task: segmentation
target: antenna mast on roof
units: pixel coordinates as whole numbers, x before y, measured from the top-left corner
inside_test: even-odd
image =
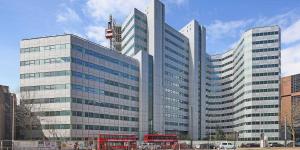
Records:
[[[108,21],[106,30],[105,31],[105,35],[106,39],[109,39],[110,43],[110,49],[114,50],[121,51],[121,26],[117,25],[116,24],[111,14],[109,17],[109,21]]]

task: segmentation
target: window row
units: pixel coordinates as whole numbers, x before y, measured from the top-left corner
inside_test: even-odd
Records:
[[[72,111],[72,116],[82,117],[95,118],[106,119],[115,120],[130,121],[138,122],[138,118],[136,117],[121,116],[117,115],[105,114],[96,113],[92,112],[88,112],[76,111]]]
[[[258,137],[252,137],[248,138],[239,138],[239,141],[258,141],[261,139]],[[268,137],[268,140],[271,141],[279,140],[279,138],[277,137]]]
[[[70,71],[71,72],[70,70],[64,70],[62,71],[58,71],[46,72],[42,72],[30,73],[20,74],[20,79],[36,78],[51,77],[65,76],[69,76],[71,75]]]
[[[78,64],[86,67],[98,70],[111,74],[125,78],[136,81],[138,81],[138,77],[132,75],[119,71],[115,70],[99,65],[85,61],[82,60],[77,58],[72,58],[72,63]]]
[[[139,88],[135,86],[133,86],[126,84],[118,82],[117,82],[110,80],[99,77],[93,76],[94,75],[85,74],[80,72],[72,71],[72,73],[71,74],[69,70],[63,70],[65,71],[60,71],[46,72],[28,73],[24,74],[20,74],[20,78],[22,79],[33,78],[53,77],[62,76],[69,76],[71,75],[76,77],[83,78],[85,79],[99,82],[114,86],[136,91],[139,91]]]
[[[120,60],[116,58],[111,57],[100,53],[93,50],[88,49],[74,44],[72,44],[72,50],[75,50],[81,52],[81,53],[89,55],[97,58],[103,60],[116,64],[118,64],[118,65],[123,67],[128,68],[135,71],[139,71],[139,67],[133,64],[130,64],[126,62]]]
[[[123,35],[125,33],[122,33],[122,39],[121,39],[123,42],[125,38],[130,34],[132,30],[136,29],[143,32],[143,33],[147,34],[147,30],[137,25],[133,25],[126,33],[127,34]]]
[[[189,65],[178,60],[170,56],[165,54],[165,57],[173,62],[178,64],[184,67],[189,68]]]
[[[94,81],[107,84],[108,85],[110,85],[123,88],[136,91],[139,91],[139,88],[138,87],[126,84],[114,81],[99,77],[98,77],[91,75],[79,72],[73,71],[72,72],[72,76],[85,79]]]
[[[293,75],[291,78],[291,86],[292,90],[291,88],[292,93],[296,92],[300,92],[300,74],[295,74],[297,75]]]
[[[176,113],[177,114],[165,113],[165,117],[171,119],[179,118],[180,119],[189,119],[189,117],[188,116],[180,115],[179,115]]]
[[[170,122],[167,122],[166,120],[165,125],[174,126],[179,126],[188,127],[188,124],[186,123]]]
[[[227,59],[234,56],[233,55],[232,53],[231,55],[229,55],[223,58],[217,59],[211,58],[210,56],[209,61],[213,62],[222,61]]]
[[[171,103],[172,104],[177,103],[186,104],[187,106],[188,102],[188,101],[176,98],[172,98],[167,96],[165,96],[165,99],[166,103]]]
[[[182,50],[183,51],[187,52],[188,54],[188,50],[186,49],[180,45],[167,38],[164,39],[169,43]]]
[[[65,49],[69,50],[70,48],[70,44],[68,43],[64,44],[58,44],[54,45],[42,46],[35,47],[21,48],[20,51],[22,53],[27,53],[36,52],[45,51],[60,50],[67,50]]]
[[[258,133],[265,132],[263,133],[274,132],[279,132],[279,129],[259,129],[261,130],[257,129],[254,129],[250,130],[240,130],[239,133]]]
[[[225,66],[233,63],[235,61],[230,61],[226,63],[221,65],[207,65],[208,68],[218,68],[225,67]]]
[[[57,90],[66,89],[70,89],[70,84],[54,84],[52,85],[45,85],[29,86],[23,86],[20,88],[21,92],[32,91],[37,91],[52,90]]]
[[[248,106],[240,108],[242,110],[247,109],[251,109],[266,108],[276,108],[279,106],[277,105],[251,105],[253,106]],[[207,106],[206,110],[211,111],[218,111],[223,110],[232,109],[238,105],[234,105],[232,106],[217,108],[208,108]],[[236,113],[240,111],[241,110],[237,110],[237,111]]]
[[[218,126],[213,127],[215,126],[206,126],[206,129],[219,129],[217,128],[222,129],[227,129],[234,128],[242,126],[253,125],[259,125],[266,124],[271,125],[271,124],[275,125],[277,124],[278,126],[278,121],[263,121],[261,122],[255,121],[251,122],[244,122],[232,125],[230,125],[222,126],[224,125]]]
[[[83,92],[91,93],[95,94],[108,96],[118,98],[135,101],[138,101],[138,97],[131,96],[123,94],[121,94],[113,92],[103,90],[89,87],[81,86],[83,85],[73,84],[54,84],[52,85],[46,85],[28,86],[24,86],[20,88],[21,90],[21,92],[31,91],[35,91],[52,90],[69,89],[75,90]]]
[[[134,40],[135,35],[134,34],[132,35],[128,38],[126,42],[124,41],[122,41],[121,49],[124,50],[122,49],[126,49],[125,48],[129,43],[133,38]],[[135,44],[135,43],[136,42],[132,43]]]
[[[258,33],[254,33],[251,35],[255,37],[256,36],[261,36],[274,35],[278,35],[279,33],[279,31],[274,31],[272,32],[264,32]]]
[[[211,114],[207,113],[206,116],[209,117],[218,117],[231,116],[242,111],[249,109],[258,109],[273,108],[278,108],[278,105],[254,105],[250,106],[247,106],[235,111],[235,112],[228,113],[216,114]],[[210,111],[212,111],[211,109]]]
[[[266,72],[262,73],[254,73],[251,75],[255,77],[264,76],[270,76],[279,75],[279,72]]]
[[[254,97],[252,98],[244,99],[235,105],[239,105],[239,103],[241,103],[249,101],[256,101],[271,100],[278,100],[278,97]],[[236,99],[232,99],[230,100],[225,101],[221,101],[211,102],[207,101],[206,104],[213,105],[217,105],[231,103]]]
[[[252,84],[253,85],[268,84],[275,84],[279,83],[279,80],[267,80],[263,81],[253,81]]]
[[[124,127],[112,126],[108,126],[92,125],[85,125],[85,130],[97,130],[112,131],[120,131],[124,130],[123,131],[125,130],[129,132],[138,132],[138,128],[130,127]]]
[[[188,94],[183,93],[178,91],[172,90],[174,89],[165,88],[165,92],[168,93],[175,94],[179,96],[188,97]]]
[[[273,39],[275,40],[267,40],[257,41],[253,41],[252,44],[256,45],[257,44],[261,44],[274,43],[278,42],[278,39]]]
[[[277,88],[269,88],[267,89],[254,89],[253,88],[252,93],[256,93],[269,92],[276,92],[280,90]]]
[[[252,67],[253,69],[266,68],[272,68],[280,66],[277,64],[265,64],[263,65],[253,65]]]
[[[186,86],[182,85],[177,82],[174,82],[170,80],[166,79],[165,80],[166,85],[167,85],[179,88],[186,90],[190,89]]]
[[[280,57],[276,56],[265,56],[261,57],[256,57],[252,58],[253,61],[260,60],[266,60],[273,59],[277,59]]]
[[[138,128],[130,127],[126,127],[110,126],[93,125],[76,124],[44,124],[43,126],[42,124],[42,129],[72,129],[89,130],[95,130],[112,131],[117,131],[121,130],[122,127],[123,131],[125,129],[130,129],[127,131],[137,132],[138,130]]]
[[[273,48],[267,48],[257,49],[253,49],[252,51],[253,53],[266,52],[274,51],[278,51],[280,49],[277,47]]]
[[[169,77],[173,78],[177,80],[182,81],[187,83],[188,81],[188,79],[187,79],[182,76],[173,74],[173,73],[166,71],[165,70],[165,75]]]
[[[184,40],[179,37],[170,31],[166,29],[165,28],[165,32],[179,41],[183,43],[181,44],[184,44]]]
[[[139,101],[138,97],[131,96],[123,94],[121,94],[113,92],[107,91],[100,89],[90,87],[86,87],[81,85],[76,84],[72,84],[72,86],[71,84],[72,90],[76,90],[78,91],[90,93],[95,94],[108,96],[118,98],[124,99],[126,100]]]
[[[171,52],[176,55],[188,61],[188,59],[189,61],[188,56],[186,56],[178,52],[167,46],[165,46],[165,49],[170,52]]]
[[[77,98],[65,97],[57,97],[55,98],[50,98],[32,99],[24,99],[22,102],[25,104],[37,104],[54,103],[68,103],[70,102],[78,104],[83,104],[95,106],[107,108],[118,109],[137,112],[139,111],[139,109],[138,107],[134,107],[130,106],[117,104],[109,103],[101,101],[88,99]]]
[[[67,63],[71,62],[71,58],[69,57],[57,57],[59,58],[54,58],[42,59],[32,60],[22,61],[20,62],[20,66],[36,65],[52,64],[61,63]]]
[[[165,112],[172,111],[170,112],[174,111],[172,112],[176,111],[179,111],[188,112],[188,109],[179,107],[173,106],[166,104],[165,107]]]
[[[165,66],[179,72],[179,73],[183,73],[187,75],[188,75],[188,72],[177,67],[168,63],[165,63]]]
[[[251,117],[257,117],[268,116],[266,117],[274,116],[278,116],[278,113],[253,113],[249,114],[244,114],[235,118],[230,119],[226,118],[213,120],[213,118],[208,118],[211,120],[206,120],[207,123],[222,123],[229,122],[233,123],[231,122],[246,118]]]
[[[141,17],[137,15],[133,15],[128,21],[126,24],[126,25],[123,26],[121,31],[124,32],[124,31],[127,27],[132,21],[134,19],[136,19],[142,22],[146,25],[147,25],[147,21]]]

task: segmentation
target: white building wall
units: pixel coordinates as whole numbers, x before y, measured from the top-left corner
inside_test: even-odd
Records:
[[[239,132],[239,140],[258,140],[261,133],[266,134],[270,140],[278,140],[279,136],[278,132],[279,128],[278,122],[279,102],[280,56],[280,29],[276,26],[251,29],[244,33],[241,39],[238,43],[235,48],[225,53],[217,55],[210,56],[210,62],[207,69],[209,73],[207,77],[208,79],[207,93],[208,99],[207,104],[207,119],[208,123],[206,128],[208,134],[213,133],[214,135],[215,129],[219,128],[230,134],[235,132]],[[256,49],[266,49],[269,48],[276,48],[276,50],[265,52],[255,52]],[[262,74],[269,72],[276,72],[278,74],[259,76],[253,74]],[[264,33],[269,35],[254,36],[256,33]],[[274,66],[265,66],[257,68],[258,65],[276,65]],[[266,43],[256,44],[257,41],[262,41]],[[277,40],[274,42],[269,40]],[[275,31],[278,33],[274,35]]]

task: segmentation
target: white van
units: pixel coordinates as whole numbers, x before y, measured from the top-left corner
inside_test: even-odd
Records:
[[[223,149],[221,150],[234,149],[235,149],[235,147],[232,143],[226,142],[221,142],[218,148],[219,150]]]

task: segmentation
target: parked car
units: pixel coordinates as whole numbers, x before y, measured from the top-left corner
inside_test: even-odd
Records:
[[[221,142],[221,143],[218,148],[219,149],[226,149],[224,150],[231,149],[235,149],[235,147],[232,143],[226,142]]]
[[[241,146],[243,148],[257,147],[260,147],[260,144],[256,143],[245,143],[247,144],[242,143]]]
[[[283,147],[285,145],[275,142],[273,142],[268,144],[270,145],[268,146],[273,147]]]
[[[212,144],[199,144],[194,146],[196,147],[194,148],[199,149],[215,149],[218,147],[216,145]]]

